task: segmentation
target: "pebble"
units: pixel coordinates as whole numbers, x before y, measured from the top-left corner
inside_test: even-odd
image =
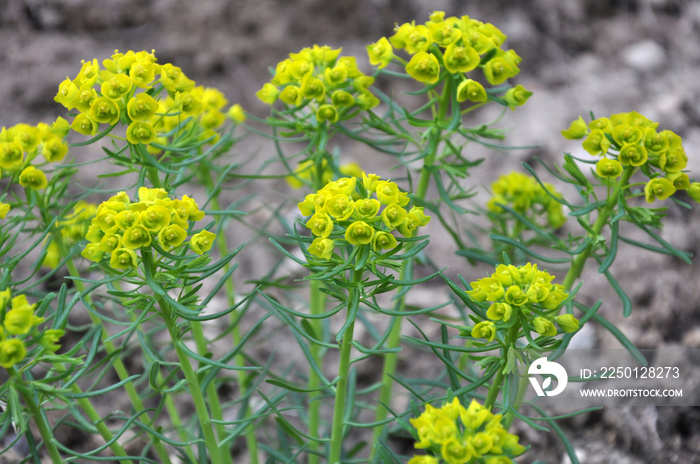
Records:
[[[657,69],[664,64],[666,58],[666,54],[662,46],[652,40],[643,40],[627,46],[621,50],[621,58],[624,64],[638,71],[649,71]]]

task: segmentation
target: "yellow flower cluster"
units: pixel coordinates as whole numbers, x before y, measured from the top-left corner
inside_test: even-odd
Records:
[[[374,174],[363,174],[359,183],[357,177],[346,177],[330,182],[316,193],[308,195],[298,206],[303,216],[311,216],[306,225],[315,237],[308,250],[312,255],[329,260],[333,254],[336,240],[343,240],[352,245],[361,246],[370,245],[375,252],[391,249],[397,247],[397,241],[391,231],[396,230],[405,237],[411,237],[416,228],[427,225],[431,218],[425,215],[422,207],[405,208],[410,201],[407,193],[400,190],[396,183],[385,180]]]
[[[644,190],[647,202],[666,199],[679,190],[686,190],[693,199],[700,202],[700,183],[691,184],[688,175],[683,171],[687,165],[688,158],[683,147],[681,137],[669,130],[657,131],[658,122],[654,122],[637,112],[633,111],[626,113],[618,113],[592,120],[588,124],[580,117],[572,123],[568,129],[561,131],[564,137],[570,139],[580,139],[585,137],[582,146],[591,155],[604,157],[596,164],[596,172],[600,178],[616,179],[621,176],[625,167],[646,167],[653,173]]]
[[[527,263],[526,265],[518,266],[501,264],[497,266],[494,273],[489,277],[470,283],[472,290],[465,292],[477,302],[490,302],[486,315],[489,320],[478,323],[471,331],[472,337],[493,341],[499,328],[493,321],[507,323],[510,319],[524,317],[531,330],[546,336],[554,336],[558,333],[554,324],[554,320],[564,332],[576,332],[579,328],[579,322],[574,316],[567,314],[556,316],[557,310],[568,296],[563,285],[551,283],[555,277],[544,271],[539,271],[536,264]]]
[[[68,145],[63,141],[69,130],[69,123],[64,119],[59,117],[55,122],[50,125],[43,123],[34,126],[22,123],[8,128],[3,127],[0,133],[0,172],[5,173],[19,172],[19,182],[21,186],[39,190],[45,189],[48,183],[45,173],[31,164],[31,163],[40,153],[47,162],[58,162],[64,159],[68,151]]]
[[[546,191],[538,181],[531,176],[517,172],[512,172],[501,176],[490,185],[493,195],[487,204],[487,208],[494,213],[499,213],[503,211],[499,204],[508,206],[529,219],[533,219],[546,214],[548,224],[555,229],[563,226],[567,218],[560,203],[553,199],[551,195],[561,197],[552,184],[545,183]]]
[[[309,105],[314,112],[318,121],[332,123],[352,117],[359,110],[366,110],[379,104],[379,100],[367,89],[374,83],[374,78],[366,75],[359,70],[354,57],[339,56],[342,49],[332,49],[327,46],[314,45],[313,48],[305,48],[297,53],[291,53],[288,58],[277,64],[273,78],[256,93],[259,99],[270,105],[279,100],[291,107],[304,107]]]
[[[320,173],[318,173],[313,160],[309,160],[301,162],[294,171],[294,175],[291,175],[286,178],[288,185],[293,188],[300,188],[308,182],[312,182],[320,175],[323,186],[333,179],[334,174],[326,159],[322,159],[321,164]],[[346,176],[352,176],[361,178],[362,174],[362,169],[359,164],[352,162],[338,167],[340,173]]]
[[[406,65],[406,72],[415,79],[423,83],[434,84],[440,79],[441,69],[445,69],[450,73],[459,76],[458,101],[485,102],[488,97],[482,84],[472,79],[467,78],[465,74],[477,68],[481,68],[487,81],[493,85],[498,85],[519,73],[518,64],[522,61],[515,51],[501,49],[507,36],[492,24],[479,21],[466,16],[445,18],[445,11],[434,11],[425,24],[416,25],[415,21],[397,26],[394,35],[367,46],[370,63],[382,68],[389,64],[394,57],[393,48],[405,50],[412,57]],[[532,93],[519,86],[505,96],[510,107],[523,104]]]
[[[184,243],[188,236],[189,222],[201,220],[204,216],[204,212],[200,211],[195,201],[186,195],[180,200],[170,198],[165,189],[140,187],[138,193],[139,201],[132,203],[125,192],[121,192],[101,204],[98,208],[85,237],[89,242],[81,253],[83,257],[95,262],[100,262],[105,254],[110,255],[110,267],[121,270],[137,267],[137,259],[136,250],[150,246],[156,240],[161,248],[167,251]],[[198,254],[202,254],[210,249],[217,235],[204,229],[190,238],[189,247]]]
[[[27,350],[22,339],[12,336],[20,336],[28,334],[33,328],[42,323],[44,319],[35,315],[34,310],[37,304],[29,304],[24,294],[12,298],[10,290],[0,291],[0,314],[4,316],[0,327],[0,366],[8,369],[20,362],[25,358]],[[48,350],[55,351],[59,349],[58,341],[65,331],[54,329],[44,331],[38,342]]]
[[[67,249],[80,242],[85,237],[91,220],[95,217],[97,210],[97,205],[83,201],[79,201],[73,208],[71,214],[65,218],[57,222],[56,226],[59,230],[63,244]],[[56,268],[63,257],[60,252],[60,248],[56,241],[52,240],[49,245],[46,256],[42,264],[43,266],[51,268]]]
[[[467,464],[471,463],[496,464],[512,464],[511,458],[523,454],[526,448],[519,444],[519,436],[508,433],[501,423],[502,415],[495,415],[474,399],[466,409],[455,397],[452,402],[444,404],[440,409],[427,404],[425,411],[417,418],[409,420],[418,433],[418,441],[414,448],[430,450],[434,456],[414,456],[407,464]]]
[[[80,72],[74,79],[67,78],[60,84],[55,100],[70,110],[76,108],[79,112],[70,127],[83,135],[95,135],[102,124],[114,125],[121,121],[127,126],[126,133],[127,140],[133,144],[141,143],[146,145],[157,140],[164,143],[166,135],[188,118],[196,119],[203,130],[199,140],[216,139],[215,129],[223,123],[227,115],[222,112],[228,101],[219,90],[196,85],[180,68],[169,63],[161,65],[156,62],[155,51],[130,51],[126,53],[115,52],[110,59],[104,59],[101,67],[97,59],[83,62]],[[237,119],[241,117],[240,108],[232,108],[229,112],[230,117]],[[164,99],[160,95],[163,88],[168,93]]]

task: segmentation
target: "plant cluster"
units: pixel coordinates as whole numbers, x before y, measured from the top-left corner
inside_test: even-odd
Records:
[[[222,91],[198,85],[174,64],[158,62],[153,51],[115,53],[109,59],[84,61],[76,77],[61,82],[55,100],[68,110],[68,118],[35,125],[19,124],[0,131],[0,365],[7,374],[0,387],[0,434],[6,450],[25,439],[31,454],[21,462],[88,462],[110,460],[126,464],[233,464],[244,451],[249,462],[464,464],[508,464],[529,450],[511,430],[515,421],[541,432],[555,431],[573,463],[579,463],[573,444],[556,422],[588,410],[553,416],[524,397],[529,382],[513,378],[535,356],[557,358],[586,323],[608,330],[637,360],[644,358],[622,331],[598,312],[603,302],[588,305],[577,299],[583,270],[593,262],[621,300],[624,316],[632,314],[633,302],[612,274],[620,243],[691,262],[690,256],[658,235],[668,208],[648,206],[665,200],[689,209],[683,195],[700,203],[700,183],[692,181],[681,137],[634,111],[573,122],[561,135],[581,141],[588,158],[566,155],[554,166],[539,159],[492,181],[485,208],[474,201],[480,182],[470,181],[483,160],[469,157],[471,143],[506,151],[497,121],[469,125],[467,115],[489,104],[505,114],[524,105],[533,93],[508,81],[518,75],[521,60],[497,26],[435,11],[424,24],[404,23],[366,48],[372,72],[336,47],[313,45],[278,63],[256,96],[271,107],[269,117],[256,116],[230,105]],[[280,263],[240,284],[234,273],[247,244],[231,247],[232,225],[250,228],[252,241],[263,239]],[[485,278],[448,278],[426,235],[438,227],[450,238],[468,276],[477,262],[490,264],[495,271]],[[395,160],[391,180],[344,157],[338,138]],[[258,164],[236,155],[236,130],[270,144],[275,154]],[[401,77],[417,88],[408,95],[421,102],[411,111],[373,84]],[[242,190],[254,183],[269,194],[269,181],[302,191],[254,207]],[[433,356],[442,370],[433,378],[422,378],[399,364],[404,349],[412,356]],[[410,300],[411,291],[430,280],[445,293],[444,302],[428,307]],[[129,401],[102,415],[92,402],[123,393]],[[69,445],[60,438],[65,428],[101,440]],[[85,161],[79,156],[81,146],[100,143],[105,158]],[[357,365],[368,359],[382,370],[375,377],[359,375]],[[93,178],[81,166],[94,163],[100,174]],[[626,231],[633,226],[647,238],[641,242]],[[424,455],[401,447],[409,442]]]
[[[478,323],[470,332],[473,337],[486,339],[490,342],[494,340],[498,331],[520,325],[525,329],[549,337],[558,335],[554,322],[565,332],[576,332],[579,328],[579,321],[570,314],[558,316],[557,311],[569,295],[561,284],[552,284],[554,277],[545,271],[538,270],[537,264],[528,263],[518,267],[511,265],[500,264],[490,277],[484,278],[470,284],[472,289],[466,292],[473,301],[490,303],[486,312],[486,320]]]
[[[510,458],[518,456],[525,452],[526,448],[520,445],[518,436],[508,433],[501,423],[502,415],[496,415],[473,399],[467,408],[461,405],[458,399],[454,398],[451,402],[444,404],[440,409],[427,404],[425,411],[418,417],[409,421],[417,430],[419,440],[414,447],[421,449],[430,449],[437,458],[423,455],[413,457],[408,464],[438,464],[442,462],[449,464],[463,464],[481,462],[488,464],[508,464],[513,462]]]
[[[98,207],[85,236],[88,242],[81,254],[90,261],[101,262],[106,254],[109,258],[110,266],[115,269],[122,270],[129,268],[136,269],[138,260],[136,250],[158,245],[163,251],[168,251],[179,246],[187,240],[190,221],[195,222],[204,218],[204,212],[200,211],[195,201],[186,195],[180,200],[170,198],[167,191],[161,188],[155,189],[140,187],[138,192],[139,202],[131,202],[126,192],[121,192],[104,202]],[[192,250],[201,255],[212,247],[216,234],[204,230],[190,237],[189,245]]]
[[[27,349],[35,345],[43,351],[55,352],[60,348],[59,341],[64,332],[63,330],[47,329],[41,331],[33,329],[44,322],[44,318],[35,315],[36,304],[29,304],[26,295],[11,296],[11,291],[7,289],[0,293],[0,308],[3,318],[0,328],[0,365],[6,369],[11,369],[20,362],[24,361],[27,355]],[[28,334],[32,338],[26,338]]]
[[[264,102],[271,105],[279,100],[292,111],[307,110],[315,116],[317,122],[334,123],[352,118],[359,112],[375,107],[380,102],[368,88],[375,82],[373,77],[365,75],[358,67],[354,57],[340,56],[342,49],[333,49],[327,46],[320,47],[316,45],[312,48],[305,48],[297,53],[291,53],[289,58],[277,64],[273,78],[255,94]]]
[[[488,202],[487,207],[498,218],[503,211],[502,205],[506,205],[529,220],[536,223],[540,221],[539,217],[545,216],[544,223],[554,229],[562,227],[566,222],[562,204],[556,199],[562,196],[551,183],[540,184],[536,179],[531,176],[516,171],[502,175],[490,185],[493,195]]]
[[[363,171],[362,182],[358,183],[356,177],[346,177],[330,182],[315,194],[308,195],[298,206],[301,213],[305,216],[311,216],[305,225],[310,229],[315,238],[308,250],[310,254],[325,259],[332,258],[336,240],[342,238],[348,244],[360,247],[369,245],[376,254],[393,249],[399,244],[391,232],[395,230],[405,237],[411,238],[416,229],[429,223],[430,217],[426,216],[422,207],[405,208],[410,200],[406,192],[400,190],[396,183],[384,180],[374,174],[366,175]]]

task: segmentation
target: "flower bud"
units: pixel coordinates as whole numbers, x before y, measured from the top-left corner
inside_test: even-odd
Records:
[[[607,138],[602,131],[596,129],[588,134],[588,136],[582,145],[585,150],[594,156],[604,156],[611,144]]]
[[[60,349],[61,345],[58,343],[61,337],[65,334],[65,330],[55,329],[49,329],[44,331],[40,340],[40,344],[50,351],[55,352]]]
[[[148,207],[140,213],[139,218],[140,224],[149,231],[153,233],[157,233],[169,224],[171,219],[171,209],[155,204]]]
[[[384,68],[390,63],[393,57],[393,49],[390,42],[384,36],[376,42],[366,46],[369,57],[370,64],[379,68]]]
[[[12,338],[0,342],[0,366],[9,369],[14,365],[22,361],[26,355],[26,349],[20,339]]]
[[[509,78],[518,74],[519,70],[515,68],[503,57],[496,56],[487,62],[484,68],[484,74],[488,82],[492,85],[497,85],[503,83]]]
[[[582,138],[588,134],[588,127],[582,117],[580,117],[571,123],[568,129],[561,131],[562,136],[568,139],[578,139]]]
[[[402,207],[397,204],[390,204],[384,208],[381,214],[382,221],[386,226],[391,229],[395,228],[401,224],[405,221],[408,215],[407,211]]]
[[[392,249],[397,246],[397,241],[395,237],[389,233],[383,231],[375,232],[372,242],[373,249],[378,252],[381,252],[381,250]]]
[[[647,161],[648,157],[646,148],[641,144],[624,144],[620,150],[618,159],[622,165],[642,166]]]
[[[151,242],[151,236],[149,231],[141,225],[137,224],[124,231],[122,238],[122,247],[133,250],[149,246]]]
[[[35,190],[41,190],[45,188],[48,184],[46,176],[43,172],[30,165],[24,169],[21,173],[19,177],[19,181],[20,185],[24,187],[28,187]]]
[[[158,102],[151,96],[145,93],[140,93],[128,101],[127,106],[127,112],[132,121],[148,121],[153,116],[154,116],[159,107]]]
[[[569,333],[575,332],[579,330],[580,324],[578,320],[574,316],[570,314],[564,314],[555,317],[556,322],[559,326],[564,332]]]
[[[501,320],[507,322],[510,318],[512,314],[513,309],[508,303],[493,303],[487,311],[487,317],[492,320]]]
[[[140,143],[146,145],[154,141],[157,136],[155,129],[150,123],[144,122],[132,122],[127,128],[126,135],[129,142],[133,144],[138,144]]]
[[[316,237],[309,247],[308,249],[309,253],[320,258],[328,260],[332,257],[333,251],[335,246],[335,242],[329,238]]]
[[[547,336],[556,336],[557,332],[556,328],[552,322],[544,317],[538,316],[532,322],[532,327],[534,331],[540,334]]]
[[[360,214],[364,218],[368,219],[377,215],[381,205],[378,200],[372,198],[368,199],[363,199],[359,200],[354,203],[355,207],[355,211]]]
[[[27,307],[14,308],[6,312],[3,324],[5,329],[9,334],[16,335],[22,335],[28,333],[35,324],[33,324],[34,320],[33,309]]]
[[[484,321],[479,323],[472,329],[471,333],[472,337],[477,338],[482,338],[486,339],[490,342],[493,341],[497,333],[497,329],[494,323],[490,321]]]
[[[316,212],[309,220],[305,225],[311,230],[314,235],[325,238],[329,236],[333,229],[334,225],[333,221],[329,215],[325,213]]]
[[[605,178],[615,178],[619,177],[622,173],[623,169],[622,165],[616,160],[611,159],[607,158],[601,158],[596,165],[596,172],[600,177]]]
[[[204,230],[192,236],[189,243],[191,249],[196,253],[200,255],[210,250],[217,235],[207,230]]]
[[[345,234],[345,238],[351,245],[366,245],[371,243],[375,231],[372,226],[363,221],[356,221],[351,224],[348,227]]]
[[[92,103],[89,110],[89,115],[91,119],[97,123],[102,124],[114,125],[119,121],[120,113],[119,107],[115,101],[106,97],[97,97]]]
[[[320,106],[316,112],[316,117],[319,122],[323,122],[327,121],[331,123],[337,122],[339,117],[337,109],[333,105],[329,104],[325,104]]]
[[[171,224],[162,228],[158,233],[158,241],[162,248],[166,250],[176,247],[183,243],[187,237],[187,231],[178,225],[174,224]]]
[[[104,252],[97,243],[88,243],[85,247],[81,252],[81,256],[91,261],[96,262],[101,262],[102,258],[103,258]]]
[[[64,159],[69,149],[67,144],[59,137],[51,133],[44,141],[41,152],[44,158],[49,162],[58,162]]]
[[[110,266],[115,269],[120,270],[125,270],[130,268],[135,269],[137,266],[137,258],[136,254],[132,249],[124,248],[120,248],[113,251],[111,255],[110,262]],[[149,238],[149,244],[150,242],[150,236]]]
[[[511,110],[514,110],[516,106],[522,106],[529,98],[533,93],[533,92],[526,90],[522,85],[518,84],[516,87],[509,89],[506,93],[503,98],[506,102]]]
[[[458,102],[462,102],[468,100],[472,102],[484,102],[488,100],[488,96],[482,84],[471,79],[466,79],[459,84],[457,88],[457,98]]]
[[[651,204],[655,199],[661,200],[665,200],[676,192],[676,189],[670,181],[664,178],[658,178],[651,179],[646,185],[644,189],[646,201]]]
[[[446,69],[452,73],[466,73],[476,68],[480,63],[480,57],[477,51],[469,45],[464,45],[454,42],[446,47],[443,59]]]
[[[508,304],[515,306],[521,306],[528,302],[528,297],[526,293],[522,291],[519,286],[514,285],[509,287],[505,293],[505,299]]]
[[[688,195],[694,200],[699,203],[700,203],[700,183],[696,182],[690,185],[687,190]]]
[[[226,114],[230,118],[234,121],[239,124],[243,123],[246,119],[245,112],[240,104],[233,104],[229,109]]]
[[[412,77],[418,81],[423,83],[432,84],[438,81],[440,72],[440,67],[437,58],[433,55],[422,50],[414,55],[406,66],[406,72]]]
[[[7,169],[13,169],[20,166],[24,159],[24,152],[19,144],[15,142],[0,142],[0,168]]]

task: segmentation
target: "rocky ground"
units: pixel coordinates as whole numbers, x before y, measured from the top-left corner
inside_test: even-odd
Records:
[[[295,0],[206,0],[195,2],[184,0],[0,0],[0,126],[48,121],[65,112],[53,99],[59,82],[76,74],[81,59],[106,58],[115,50],[155,49],[160,62],[173,62],[200,84],[217,87],[252,113],[264,115],[266,110],[253,95],[269,77],[268,69],[290,53],[312,44],[339,46],[365,64],[363,46],[391,33],[394,24],[412,20],[424,21],[433,9],[445,10],[448,15],[468,15],[494,24],[509,36],[508,44],[524,58],[517,81],[535,93],[526,106],[506,116],[502,125],[513,128],[507,140],[514,145],[538,145],[534,148],[510,152],[514,165],[535,155],[551,160],[559,159],[562,152],[581,150],[558,134],[572,120],[591,111],[601,115],[635,109],[681,135],[690,159],[688,169],[700,173],[700,80],[700,2],[689,0],[484,0],[468,2],[441,0]],[[700,348],[700,292],[698,264],[690,266],[670,258],[621,249],[613,270],[635,305],[632,317],[623,318],[615,295],[600,284],[595,272],[584,275],[587,285],[582,294],[589,304],[603,297],[602,315],[615,322],[640,348],[680,347]],[[583,463],[700,463],[700,408],[639,408],[611,408],[562,422],[562,427],[571,435]],[[700,214],[672,206],[662,236],[681,249],[698,254]],[[563,448],[554,435],[519,427],[523,442],[534,446],[519,462],[567,462]],[[582,335],[582,346],[613,347],[617,341],[595,326]],[[483,178],[492,179],[498,174],[506,155],[488,154]],[[241,267],[258,276],[270,262],[248,253]],[[455,275],[466,269],[445,250],[445,260]],[[430,368],[431,361],[418,359],[410,365],[412,372]],[[428,305],[436,299],[429,287],[421,297]],[[364,155],[349,145],[348,155],[361,160]],[[286,192],[270,187],[273,197],[282,198]]]

